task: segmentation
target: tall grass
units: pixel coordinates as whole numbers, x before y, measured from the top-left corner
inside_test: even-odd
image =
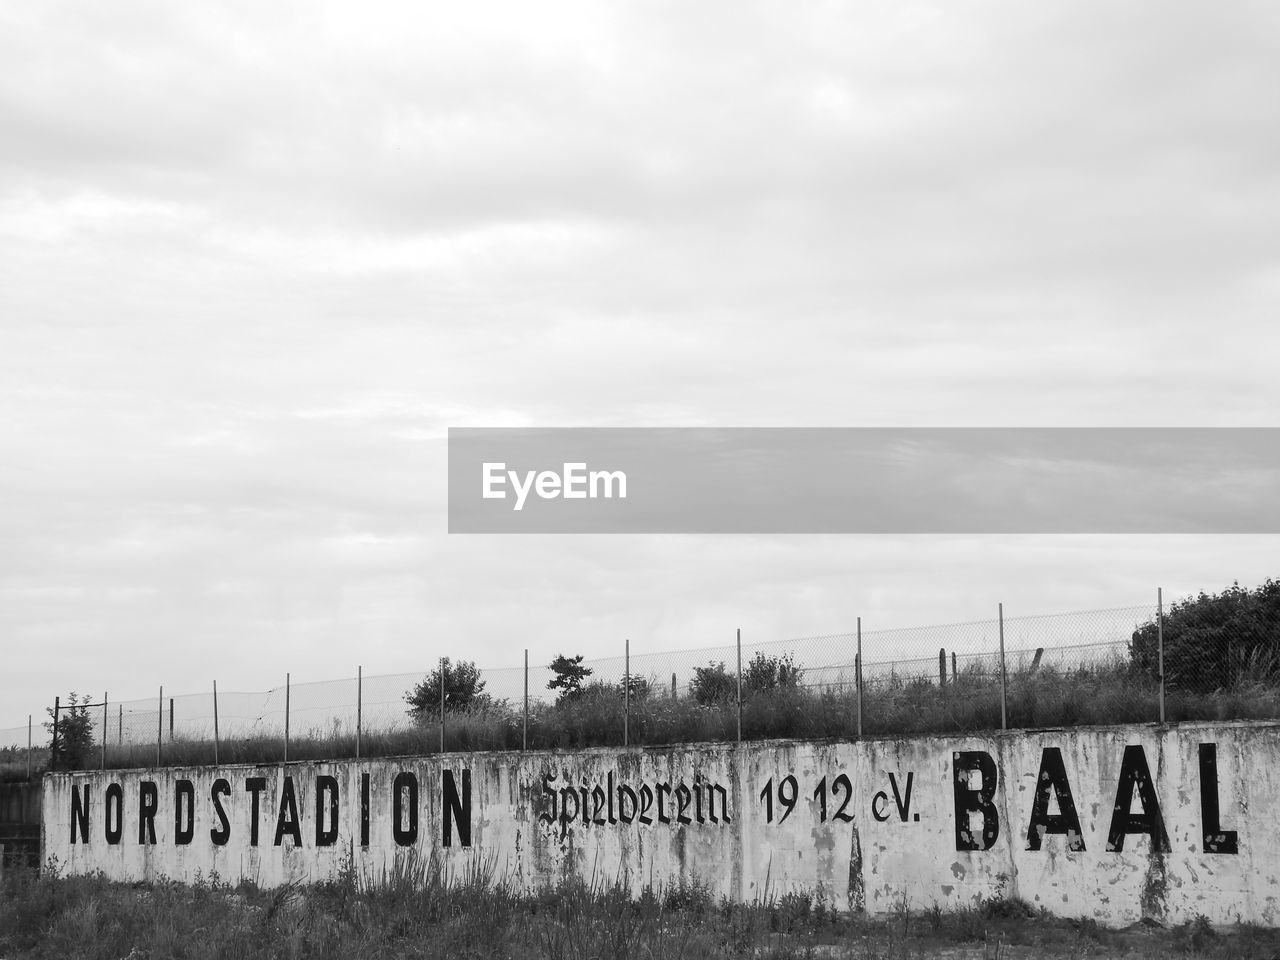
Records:
[[[33,747],[28,761],[28,751],[26,747],[9,746],[0,748],[0,781],[26,780],[29,767],[34,777],[41,775],[48,767],[50,753],[47,747]]]
[[[1058,920],[1017,900],[983,900],[953,911],[911,912],[903,906],[881,917],[836,912],[821,900],[802,892],[740,904],[715,897],[696,880],[630,897],[613,883],[572,879],[525,893],[480,868],[450,877],[435,860],[410,857],[376,883],[348,869],[323,884],[262,890],[247,883],[232,887],[213,874],[193,883],[122,884],[87,876],[56,877],[56,871],[10,870],[0,881],[0,956],[7,958],[84,958],[90,960],[129,958],[405,958],[586,960],[592,958],[687,960],[736,957],[777,958],[824,957],[890,960],[936,956],[1076,958],[1083,956],[1260,958],[1278,955],[1280,932],[1250,927],[1215,929],[1201,918],[1168,931],[1140,927],[1126,932],[1107,930],[1090,921]]]
[[[1154,722],[1159,718],[1159,688],[1119,657],[1111,661],[1067,671],[1050,666],[1013,671],[1008,677],[1006,703],[1008,727],[1016,729]],[[1001,687],[998,677],[970,668],[939,682],[936,677],[878,677],[867,682],[862,697],[862,735],[880,737],[993,731],[1001,728]],[[741,728],[743,739],[851,739],[858,734],[857,694],[852,688],[816,689],[786,685],[748,695],[742,706]],[[674,697],[655,683],[649,696],[631,699],[627,730],[630,745],[653,745],[731,741],[737,737],[738,716],[734,702],[703,704],[690,697]],[[529,749],[572,749],[623,744],[624,706],[619,692],[599,684],[560,704],[532,703],[528,719]],[[1167,720],[1280,719],[1280,685],[1246,678],[1234,687],[1211,694],[1167,692]],[[499,702],[469,711],[448,713],[445,724],[446,751],[520,750],[524,742],[524,718],[518,705]],[[418,727],[364,733],[359,753],[366,757],[424,755],[440,752],[440,726],[432,721]],[[290,739],[289,760],[322,760],[355,757],[355,734],[315,731]],[[222,763],[275,763],[283,759],[282,737],[266,736],[220,741],[217,760]],[[213,741],[181,738],[161,745],[164,765],[202,765],[214,762]],[[108,746],[105,764],[110,768],[153,766],[156,762],[155,744]]]

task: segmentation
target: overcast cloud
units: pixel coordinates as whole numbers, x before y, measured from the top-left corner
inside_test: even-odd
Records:
[[[706,646],[743,629],[760,640],[849,629],[856,615],[885,627],[990,616],[998,600],[1020,613],[1125,605],[1277,575],[1280,537],[448,537],[444,432],[453,426],[1278,426],[1280,351],[1280,12],[1270,3],[978,3],[365,3],[38,3],[0,7],[0,727],[18,724],[72,687],[130,699],[156,690],[259,689],[294,679],[424,669],[443,653],[500,666],[567,653]]]

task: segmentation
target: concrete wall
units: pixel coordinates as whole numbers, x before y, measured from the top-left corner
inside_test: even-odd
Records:
[[[264,885],[332,877],[346,861],[372,879],[435,856],[452,872],[484,868],[531,887],[572,874],[640,889],[698,878],[720,894],[746,900],[800,890],[815,892],[838,908],[886,912],[905,900],[914,908],[954,907],[992,896],[1017,896],[1056,913],[1120,925],[1145,917],[1176,923],[1201,914],[1216,922],[1280,923],[1280,725],[1224,723],[1100,728],[838,743],[787,742],[552,753],[455,754],[432,758],[49,775],[44,783],[44,852],[68,872],[100,871],[118,879],[248,877]]]
[[[12,781],[0,783],[0,848],[4,849],[0,857],[0,866],[38,865],[39,859],[41,812],[41,786],[39,782]]]

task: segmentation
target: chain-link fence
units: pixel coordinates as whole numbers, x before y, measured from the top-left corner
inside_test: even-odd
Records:
[[[32,716],[29,724],[7,728],[0,728],[0,779],[31,779],[48,769],[48,737]]]
[[[81,703],[95,748],[82,765],[134,766],[167,763],[248,762],[478,749],[514,749],[792,737],[833,737],[954,732],[1076,724],[1263,717],[1280,718],[1280,624],[1246,616],[1207,635],[1183,607],[1165,614],[1161,604],[1040,616],[1005,617],[1002,607],[991,620],[901,629],[867,630],[760,643],[731,633],[726,644],[679,651],[639,652],[623,641],[616,656],[563,658],[557,666],[529,664],[467,673],[459,659],[445,659],[416,672],[305,683],[286,682],[261,693],[209,692],[118,702]],[[0,731],[0,772],[13,777],[51,764],[51,731],[40,722]]]

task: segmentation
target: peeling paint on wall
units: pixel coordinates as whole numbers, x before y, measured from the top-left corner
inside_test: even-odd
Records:
[[[914,908],[965,906],[990,897],[1015,896],[1056,913],[1120,925],[1145,917],[1175,924],[1202,914],[1215,922],[1277,923],[1280,834],[1272,825],[1280,812],[1280,725],[1223,723],[1099,728],[836,743],[784,742],[532,753],[471,754],[256,767],[180,768],[48,775],[43,794],[43,853],[67,873],[96,872],[122,880],[208,876],[273,885],[329,879],[349,866],[372,880],[433,856],[454,874],[481,867],[530,889],[571,875],[640,890],[698,880],[719,895],[743,901],[805,890],[839,909],[887,913],[905,900]]]

